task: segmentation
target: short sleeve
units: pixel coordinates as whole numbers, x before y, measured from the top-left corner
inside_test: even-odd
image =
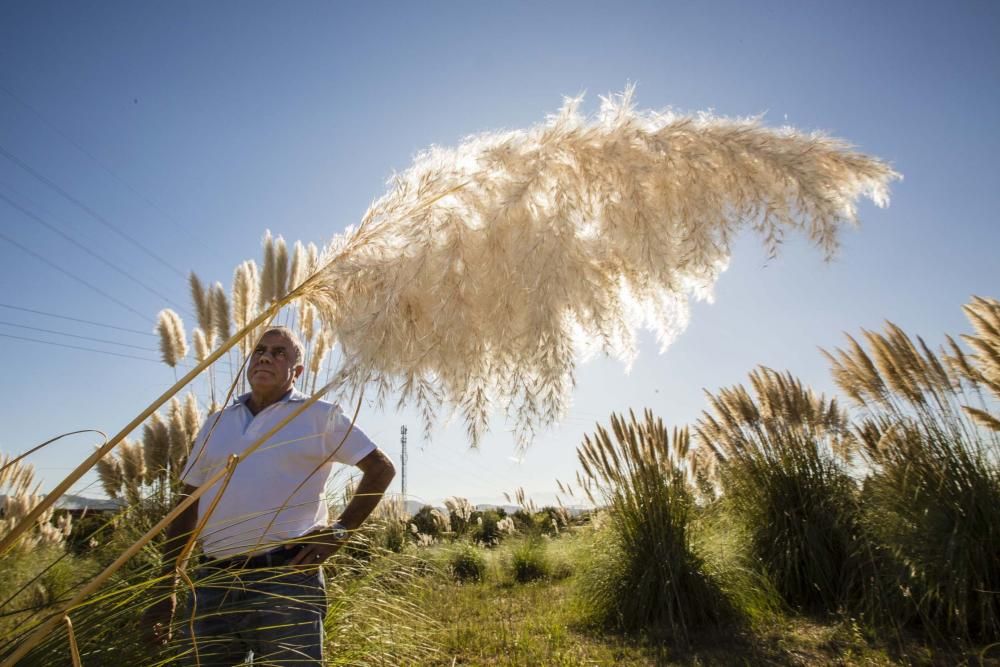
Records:
[[[216,412],[204,421],[193,443],[191,450],[180,479],[182,483],[195,487],[201,486],[207,479],[206,457],[203,451],[207,434]]]
[[[333,461],[349,465],[355,465],[366,456],[377,448],[357,424],[352,425],[350,420],[343,414],[339,407],[334,406],[329,413],[326,435],[326,443],[327,451],[333,453]]]

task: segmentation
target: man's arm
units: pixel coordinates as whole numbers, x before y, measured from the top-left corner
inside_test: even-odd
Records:
[[[395,468],[390,459],[380,449],[375,449],[356,464],[362,472],[362,477],[352,498],[337,521],[348,530],[352,531],[359,528],[376,507],[395,475]],[[336,539],[331,530],[324,530],[311,535],[309,541],[289,564],[306,564],[322,562],[338,550],[345,540]]]
[[[174,592],[175,578],[174,574],[178,566],[184,567],[184,563],[178,563],[178,558],[197,524],[198,510],[198,501],[196,500],[180,514],[167,526],[163,556],[162,581],[155,589],[156,595],[165,595],[145,612],[143,623],[154,643],[162,643],[169,640],[169,627],[176,603],[176,596]],[[184,484],[176,502],[181,503],[197,488]]]

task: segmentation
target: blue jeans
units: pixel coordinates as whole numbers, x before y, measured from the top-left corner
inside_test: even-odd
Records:
[[[323,623],[326,613],[325,585],[322,568],[314,566],[237,569],[217,569],[202,565],[197,571],[193,607],[181,621],[184,633],[190,641],[192,611],[194,639],[187,661],[195,665],[194,649],[203,667],[229,667],[242,664],[263,665],[322,665]]]

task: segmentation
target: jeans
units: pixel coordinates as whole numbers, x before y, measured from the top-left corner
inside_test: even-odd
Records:
[[[241,664],[295,666],[322,665],[323,623],[326,613],[326,597],[322,568],[314,566],[235,569],[217,569],[204,565],[198,569],[192,608],[182,620],[183,631],[190,644],[187,661],[195,665],[195,650],[202,667],[228,667]],[[191,618],[193,613],[193,638]]]

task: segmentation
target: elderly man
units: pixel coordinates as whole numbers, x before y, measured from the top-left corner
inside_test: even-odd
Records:
[[[196,645],[201,665],[239,665],[252,653],[253,664],[314,665],[322,663],[323,625],[326,609],[322,562],[343,545],[349,532],[361,525],[376,506],[395,473],[392,462],[332,403],[319,400],[285,425],[252,454],[239,462],[227,485],[218,482],[168,527],[164,570],[170,579],[184,543],[213,503],[217,503],[199,537],[204,552],[195,591],[192,654]],[[246,375],[252,391],[219,413],[209,416],[196,439],[183,478],[183,494],[189,494],[225,465],[230,455],[240,453],[270,431],[308,399],[292,387],[303,370],[303,348],[293,331],[279,326],[265,332],[251,356]],[[325,487],[335,462],[357,466],[364,473],[352,499],[337,520],[329,523]],[[166,642],[176,601],[172,593],[146,613],[146,622],[156,642]]]

